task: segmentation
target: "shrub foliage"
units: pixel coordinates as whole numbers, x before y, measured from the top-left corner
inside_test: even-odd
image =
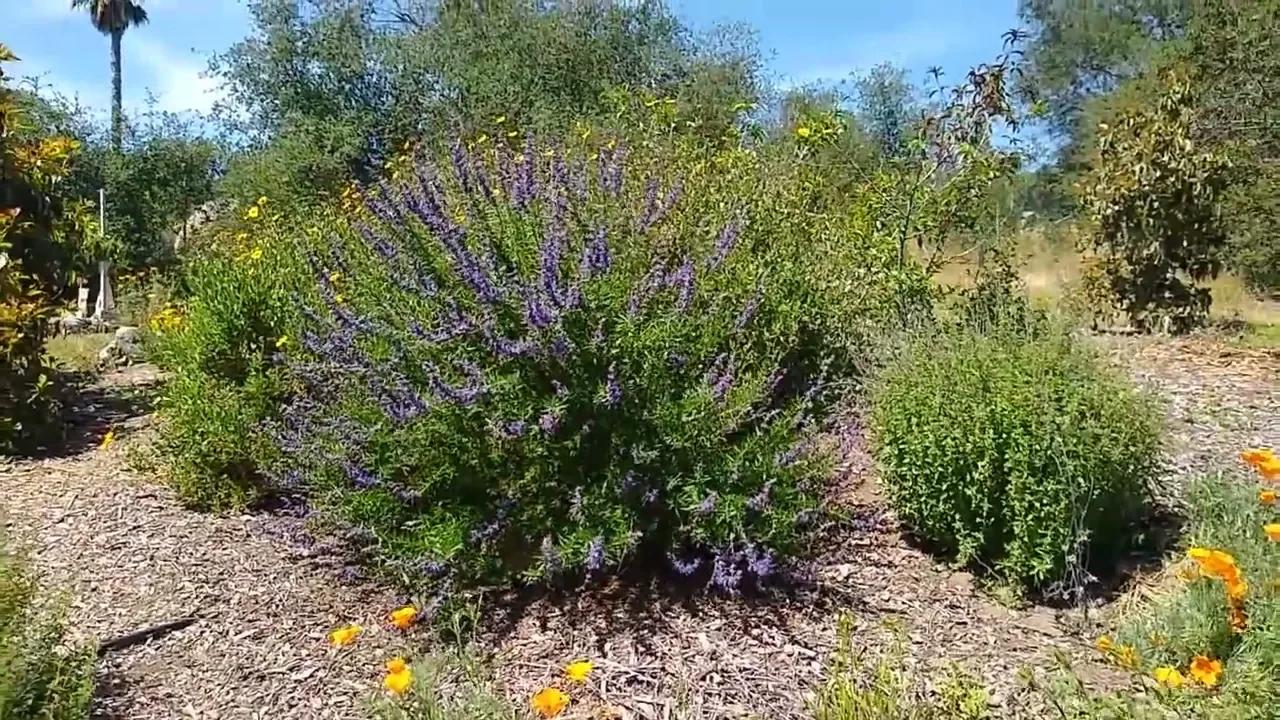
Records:
[[[873,392],[873,420],[877,456],[892,503],[904,521],[923,538],[956,555],[963,563],[980,563],[1023,585],[1040,586],[1062,580],[1087,564],[1104,564],[1131,541],[1130,523],[1141,514],[1158,449],[1157,422],[1150,406],[1129,385],[1099,367],[1092,357],[1065,337],[1049,333],[1033,338],[1020,332],[999,331],[987,336],[959,332],[921,338],[884,371]]]
[[[71,720],[87,717],[92,696],[94,655],[92,648],[67,648],[64,637],[64,625],[56,606],[37,596],[38,585],[25,557],[13,546],[0,523],[0,720],[27,720],[34,718],[53,720]]]

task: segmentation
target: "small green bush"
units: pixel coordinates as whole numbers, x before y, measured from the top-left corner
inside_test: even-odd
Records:
[[[956,556],[959,562],[989,566],[1011,581],[1024,586],[1045,586],[1084,566],[1104,566],[1131,542],[1131,523],[1142,515],[1159,447],[1158,423],[1150,403],[1066,336],[1047,331],[1035,336],[999,329],[990,335],[943,331],[911,341],[903,354],[886,368],[873,389],[872,416],[877,456],[889,496],[901,519],[921,537]]]
[[[811,708],[813,720],[981,720],[990,717],[989,694],[981,682],[958,667],[952,667],[933,679],[934,692],[927,690],[924,682],[905,666],[906,633],[901,627],[891,627],[894,637],[891,644],[870,661],[853,647],[851,621],[847,616],[841,618],[837,636],[838,646],[832,658],[825,685],[819,689]]]
[[[38,585],[25,556],[14,547],[5,533],[4,524],[0,522],[0,720],[70,720],[88,717],[93,691],[93,671],[95,660],[94,649],[68,646],[64,636],[64,625],[60,607],[47,598],[38,596]]]
[[[274,458],[274,446],[263,432],[265,421],[278,415],[279,407],[289,396],[278,364],[293,310],[290,269],[280,249],[226,247],[192,262],[185,279],[193,298],[151,329],[154,361],[171,375],[158,402],[163,429],[156,446],[168,478],[184,500],[196,506],[219,509],[241,507],[262,498],[269,484],[261,472]]]

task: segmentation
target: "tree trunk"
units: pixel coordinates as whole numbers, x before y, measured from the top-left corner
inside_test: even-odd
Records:
[[[111,62],[112,84],[111,127],[111,147],[116,152],[120,152],[122,147],[123,128],[122,107],[122,86],[121,43],[123,30],[116,30],[111,33]]]

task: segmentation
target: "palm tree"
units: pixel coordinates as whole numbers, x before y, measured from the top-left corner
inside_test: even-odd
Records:
[[[112,101],[111,136],[113,150],[120,151],[122,143],[122,94],[121,41],[124,33],[128,28],[146,23],[149,19],[146,10],[136,0],[72,0],[72,9],[82,8],[86,9],[95,28],[100,32],[111,37]]]

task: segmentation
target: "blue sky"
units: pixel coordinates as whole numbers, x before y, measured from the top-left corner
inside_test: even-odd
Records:
[[[783,86],[842,80],[885,60],[907,67],[918,81],[933,64],[942,67],[952,82],[957,80],[973,65],[993,57],[1001,48],[1001,33],[1017,25],[1015,0],[670,0],[677,13],[695,28],[705,29],[720,21],[743,22],[755,28],[767,57],[770,74]],[[147,0],[151,24],[128,32],[124,41],[125,105],[138,108],[151,96],[163,110],[204,112],[219,97],[216,80],[203,76],[209,54],[223,50],[247,33],[250,19],[243,0]],[[3,0],[5,4],[16,3],[16,10],[6,9],[7,21],[3,40],[24,61],[14,68],[16,74],[38,80],[95,108],[106,108],[109,96],[109,40],[92,29],[82,11],[70,11],[70,0]]]

